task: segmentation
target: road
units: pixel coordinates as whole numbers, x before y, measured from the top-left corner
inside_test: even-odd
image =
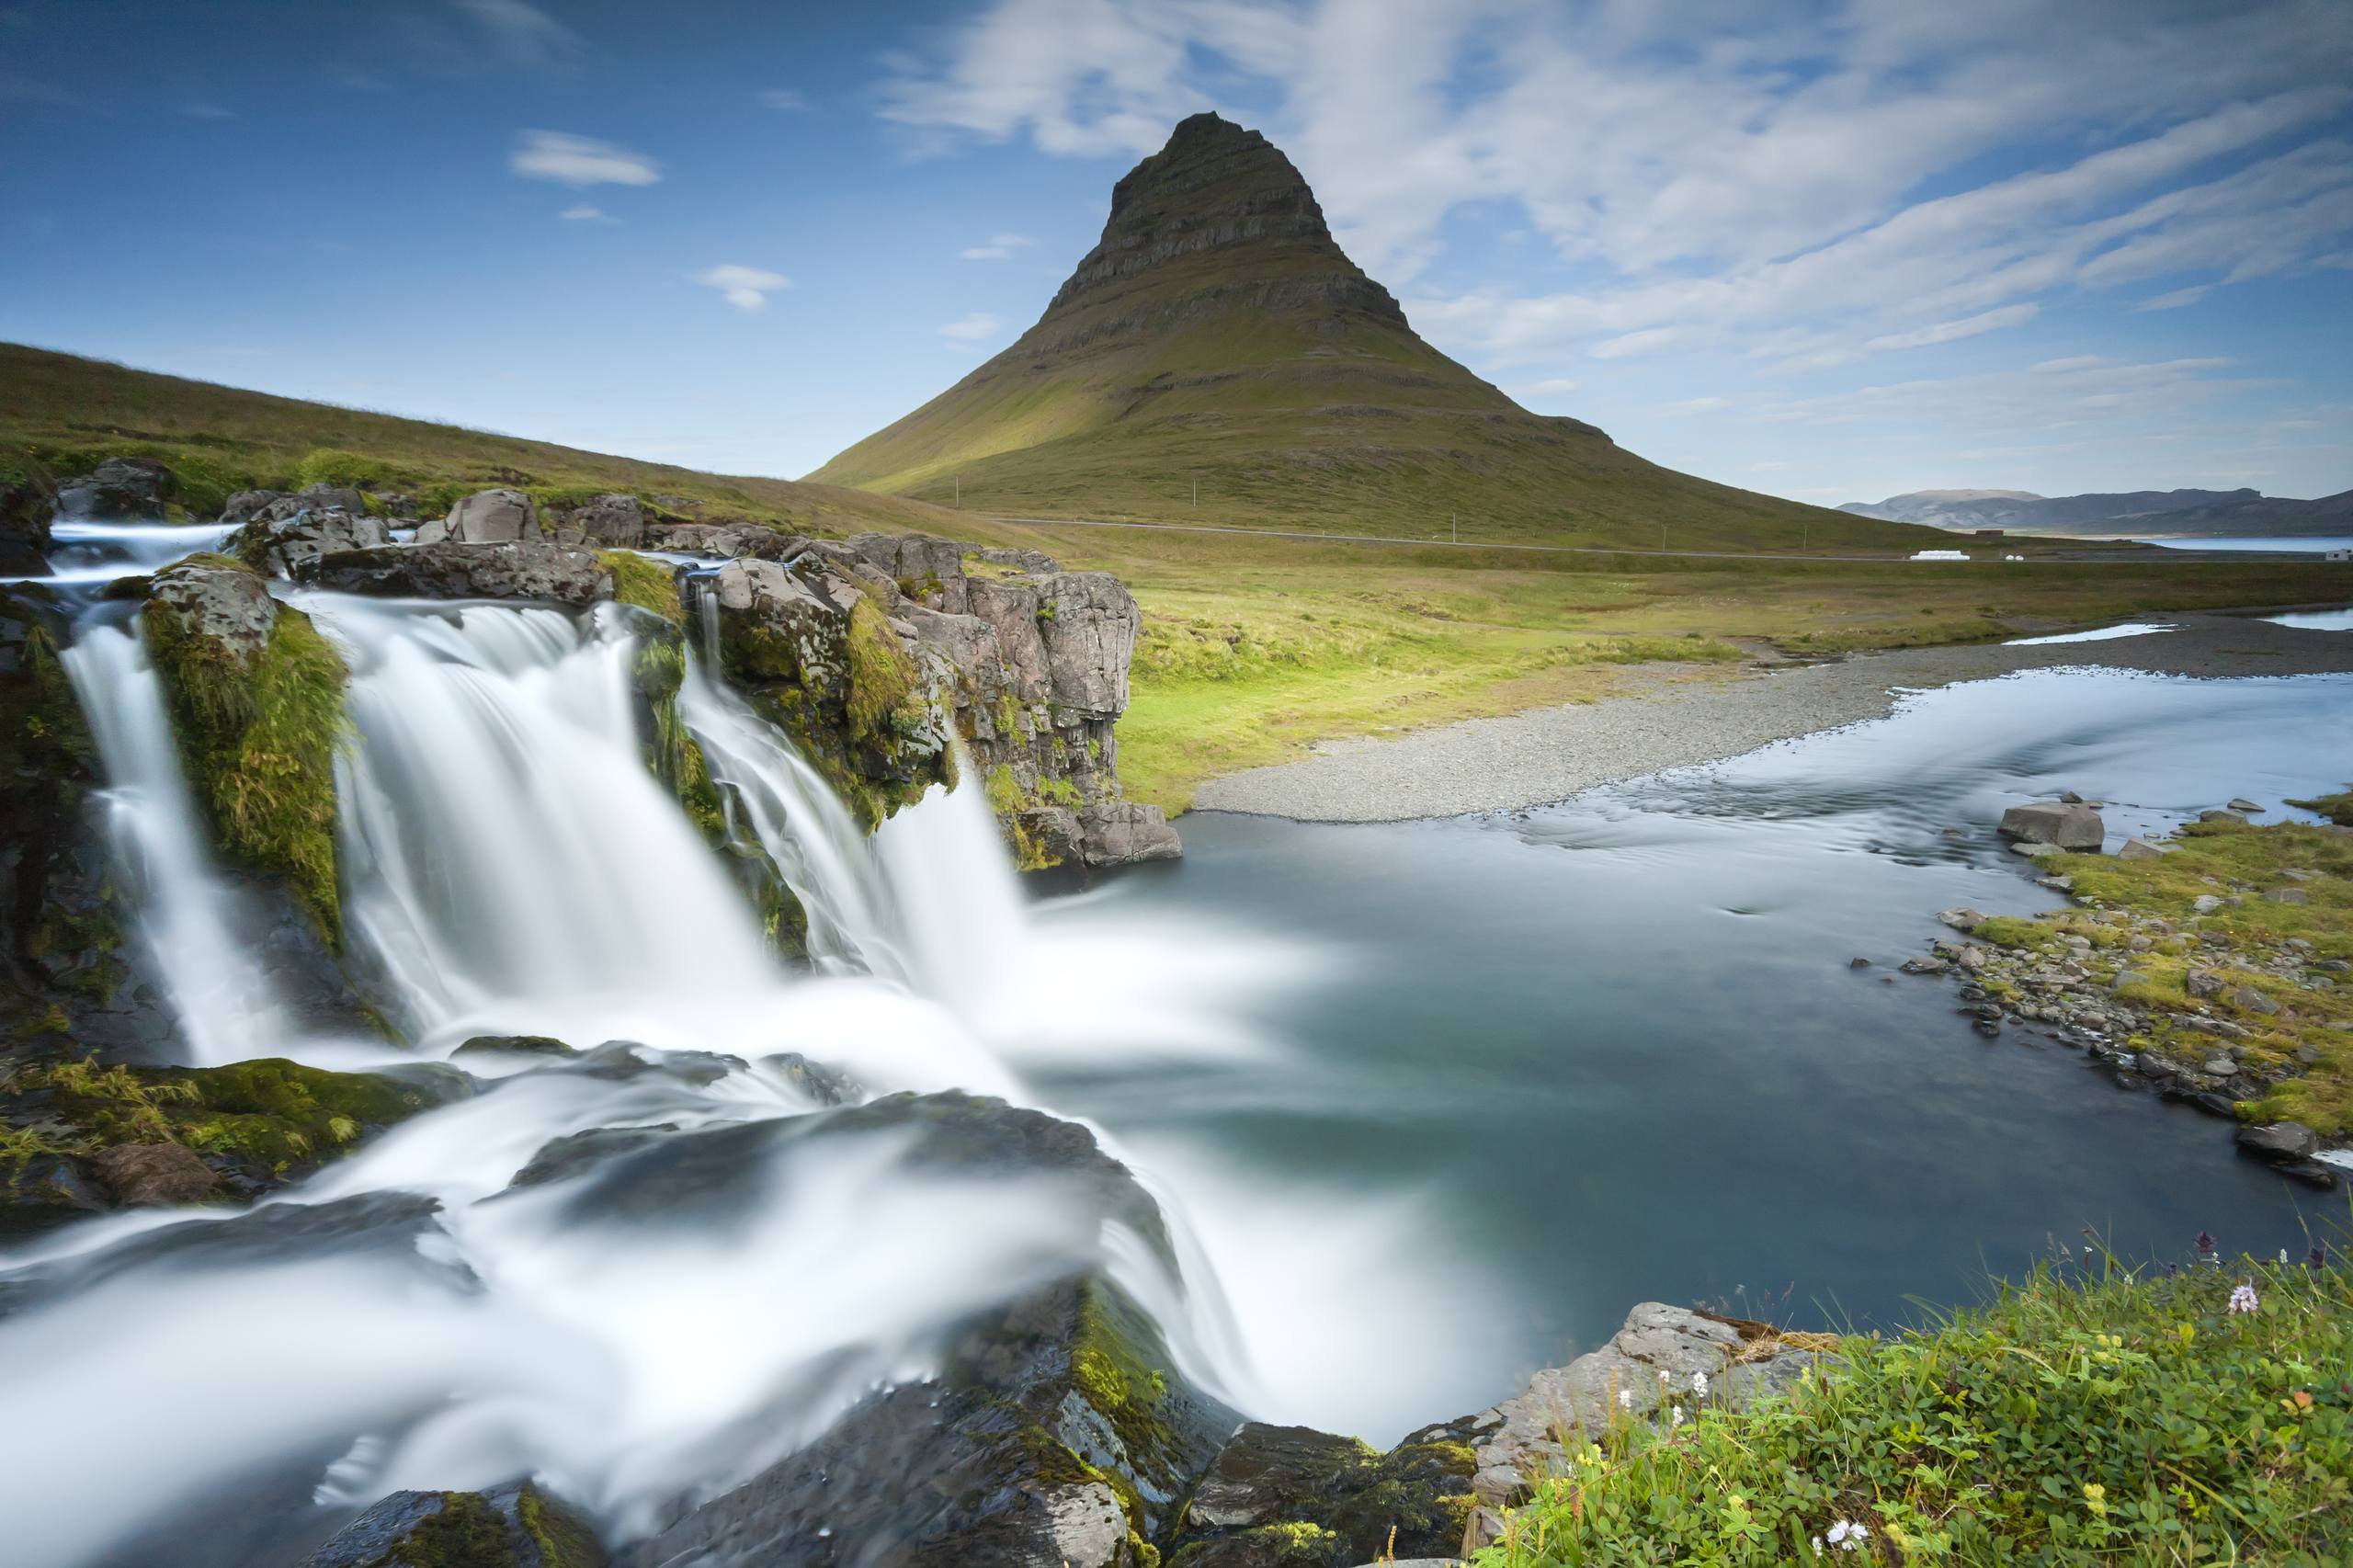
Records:
[[[1009,517],[973,514],[997,523],[1040,528],[1086,528],[1245,536],[1322,542],[1350,542],[1472,551],[1748,561],[1888,563],[1904,562],[1907,557],[1882,553],[1813,553],[1680,550],[1622,546],[1565,546],[1257,528],[1233,526]],[[2099,564],[2207,563],[2226,559],[2259,562],[2279,560],[2291,552],[2201,551],[2143,547],[2127,553],[2040,554],[2031,561]],[[1981,546],[1977,560],[1997,562],[2003,545]],[[1956,545],[1978,543],[1956,537]]]

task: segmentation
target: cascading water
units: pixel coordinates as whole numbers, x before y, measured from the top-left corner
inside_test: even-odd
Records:
[[[395,1129],[250,1212],[135,1210],[82,1222],[0,1261],[18,1294],[0,1335],[17,1407],[42,1414],[0,1433],[17,1560],[55,1565],[135,1561],[142,1540],[224,1486],[334,1508],[405,1486],[464,1489],[535,1472],[626,1536],[739,1482],[820,1430],[874,1386],[926,1373],[959,1320],[1045,1281],[1102,1269],[1160,1320],[1179,1369],[1238,1407],[1268,1412],[1245,1352],[1254,1332],[1226,1307],[1179,1194],[1154,1181],[1170,1239],[1148,1242],[1062,1170],[943,1171],[922,1158],[914,1129],[835,1124],[787,1051],[837,1068],[862,1096],[956,1088],[1034,1104],[1027,1070],[1150,1054],[1239,1058],[1267,1048],[1220,1011],[1217,999],[1297,977],[1298,953],[1209,931],[1042,928],[1029,917],[977,787],[936,795],[866,837],[774,728],[690,656],[678,710],[727,798],[739,840],[774,863],[809,911],[813,971],[777,960],[744,892],[646,765],[632,699],[636,612],[392,602],[301,591],[292,597],[347,654],[352,740],[337,771],[348,941],[409,1042],[404,1049],[304,1036],[251,984],[177,766],[157,681],[129,630],[86,619],[68,661],[98,736],[144,929],[203,1062],[283,1054],[338,1067],[448,1056],[473,1035],[537,1033],[607,1049],[582,1064],[494,1052],[456,1058],[488,1086]],[[517,1173],[580,1133],[624,1142],[663,1134],[642,1157],[564,1162],[517,1187]],[[81,1483],[82,1454],[116,1454],[102,1507]]]
[[[158,523],[60,520],[52,525],[48,574],[5,579],[68,587],[106,583],[126,575],[153,571],[195,551],[217,550],[236,527],[227,524],[185,526]]]

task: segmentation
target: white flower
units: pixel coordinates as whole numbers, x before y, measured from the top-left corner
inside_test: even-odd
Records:
[[[1664,1369],[1660,1369],[1657,1373],[1658,1380],[1663,1386],[1669,1384],[1671,1378],[1670,1372]]]
[[[1834,1522],[1827,1538],[1830,1544],[1847,1551],[1861,1551],[1869,1538],[1869,1531],[1863,1524],[1844,1520]]]
[[[2283,1247],[2279,1252],[2279,1262],[2283,1267],[2289,1264],[2289,1254],[2287,1249]]]
[[[1621,1409],[1631,1410],[1632,1400],[1631,1389],[1620,1389],[1618,1392],[1617,1399]]]
[[[1821,1555],[1824,1550],[1824,1541],[1822,1536],[1816,1535],[1812,1538],[1811,1542],[1813,1551],[1817,1556]]]
[[[2258,1297],[2251,1284],[2242,1283],[2234,1289],[2228,1300],[2227,1310],[2232,1314],[2252,1314],[2257,1311],[2259,1304]]]
[[[1698,1397],[1704,1399],[1708,1391],[1708,1379],[1704,1369],[1692,1374],[1692,1390]]]

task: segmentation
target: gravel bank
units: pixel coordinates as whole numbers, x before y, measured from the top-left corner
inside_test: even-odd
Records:
[[[1821,665],[1765,667],[1729,682],[1651,683],[1636,695],[1593,704],[1548,708],[1505,718],[1469,721],[1394,739],[1325,743],[1308,759],[1213,779],[1197,791],[1194,807],[1324,822],[1381,822],[1515,809],[1558,801],[1585,789],[1671,767],[1732,757],[1763,744],[1886,714],[1899,692],[2040,668],[2096,666],[2196,676],[2235,677],[2353,671],[2353,632],[2301,630],[2232,617],[2179,615],[2151,618],[2176,625],[2173,631],[2102,642],[2018,646],[1979,644],[1903,651]]]

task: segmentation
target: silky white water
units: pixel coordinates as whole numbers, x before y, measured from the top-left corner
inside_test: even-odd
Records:
[[[1396,1415],[1366,1403],[1362,1335],[1302,1334],[1300,1323],[1356,1319],[1427,1217],[1216,1180],[1214,1152],[1174,1142],[1137,1171],[1169,1221],[1165,1256],[1107,1210],[1099,1182],[1018,1160],[985,1176],[926,1161],[915,1127],[838,1131],[780,1052],[838,1068],[864,1096],[957,1088],[1036,1105],[1029,1068],[1269,1060],[1283,1049],[1245,1023],[1245,1005],[1319,969],[1307,947],[1202,922],[1032,918],[976,787],[938,793],[866,837],[769,724],[691,661],[679,710],[726,794],[739,841],[767,855],[809,911],[813,965],[797,969],[774,957],[744,890],[650,770],[631,693],[635,612],[397,603],[301,592],[291,597],[347,654],[352,735],[337,771],[349,953],[404,1037],[399,1046],[300,1034],[218,911],[229,897],[179,774],[155,678],[130,630],[85,623],[67,663],[98,728],[112,819],[148,942],[200,1062],[285,1055],[340,1067],[444,1060],[474,1035],[549,1034],[584,1049],[627,1040],[591,1066],[509,1053],[458,1055],[482,1091],[404,1124],[251,1212],[136,1210],[80,1222],[0,1260],[25,1294],[0,1331],[14,1419],[0,1433],[13,1562],[97,1563],[227,1487],[298,1477],[306,1506],[349,1508],[399,1487],[468,1488],[535,1473],[625,1537],[749,1478],[881,1383],[923,1376],[958,1320],[1057,1278],[1105,1269],[1161,1323],[1181,1371],[1249,1414],[1365,1426]],[[640,1157],[589,1161],[519,1189],[514,1176],[556,1139],[616,1127],[676,1129]],[[1390,1310],[1395,1346],[1435,1341],[1436,1297]],[[1260,1258],[1270,1223],[1335,1245]]]

